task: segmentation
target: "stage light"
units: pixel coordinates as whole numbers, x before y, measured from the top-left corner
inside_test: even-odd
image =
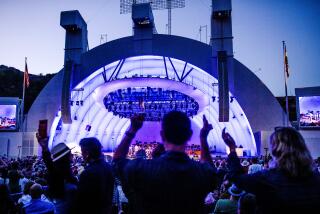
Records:
[[[79,101],[76,101],[76,105],[79,106]]]
[[[86,125],[86,126],[85,130],[89,132],[90,132],[91,128],[91,125]]]
[[[230,102],[231,104],[234,100],[234,97],[230,97]]]
[[[121,116],[121,118],[129,115],[123,113],[132,112],[133,114],[137,114],[143,112],[147,114],[146,120],[149,121],[157,121],[158,119],[157,112],[161,112],[165,113],[172,110],[178,110],[178,109],[191,112],[191,115],[197,114],[199,108],[199,104],[192,98],[187,95],[177,91],[171,90],[164,90],[161,88],[154,88],[147,86],[149,87],[137,87],[122,89],[118,89],[115,91],[111,92],[103,98],[103,100],[105,107],[108,111]],[[186,104],[191,101],[193,103],[192,107]],[[156,112],[154,113],[148,114],[150,112]]]
[[[77,120],[78,119],[76,115],[74,116],[74,120]]]
[[[81,100],[80,103],[81,106],[83,106],[83,102],[85,101]]]
[[[215,96],[212,96],[212,102],[215,102],[216,98]]]
[[[73,106],[74,102],[75,101],[70,101],[70,105]]]

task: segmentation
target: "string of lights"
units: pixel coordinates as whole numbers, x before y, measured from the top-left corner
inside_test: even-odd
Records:
[[[135,114],[144,114],[147,121],[160,121],[165,114],[170,111],[175,110],[185,112],[188,116],[192,117],[197,114],[199,108],[199,104],[192,98],[182,93],[172,90],[163,90],[162,88],[140,87],[132,87],[124,89],[119,89],[116,91],[109,93],[104,99],[104,104],[107,110],[115,115],[121,118],[129,118]]]

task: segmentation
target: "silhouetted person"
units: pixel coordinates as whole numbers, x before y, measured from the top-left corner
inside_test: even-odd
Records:
[[[49,152],[48,143],[48,138],[41,139],[37,133],[38,142],[42,149],[42,157],[48,171],[47,182],[48,180],[48,193],[51,200],[55,205],[57,214],[65,214],[69,213],[73,211],[73,206],[76,195],[77,186],[78,182],[76,178],[72,175],[71,166],[72,156],[70,148],[64,143],[60,143],[56,145]]]
[[[256,212],[256,198],[253,194],[247,193],[245,193],[245,194],[241,196],[238,202],[238,214],[255,214]]]
[[[237,214],[238,208],[238,201],[240,197],[241,196],[246,193],[244,191],[238,188],[233,184],[232,186],[228,188],[228,192],[230,195],[229,199],[219,199],[216,204],[216,206],[214,210],[214,214],[221,214],[219,213],[226,214]]]
[[[8,183],[9,189],[11,194],[16,193],[22,192],[21,191],[21,187],[19,183],[20,178],[22,178],[21,173],[19,171],[19,162],[15,161],[11,164],[11,170],[8,171],[9,185]]]
[[[262,170],[262,165],[260,164],[258,164],[258,159],[257,157],[253,157],[252,159],[252,163],[249,167],[248,170],[248,174],[253,174],[257,172]]]
[[[95,138],[83,138],[78,145],[80,145],[83,158],[86,162],[88,164],[84,171],[80,174],[78,190],[78,196],[76,206],[79,214],[80,213],[103,214],[111,212],[112,200],[114,184],[114,180],[112,172],[111,166],[105,161],[101,151],[102,147],[99,141]]]
[[[286,127],[277,128],[270,138],[270,143],[271,153],[273,157],[274,167],[267,170],[260,171],[254,174],[246,175],[242,174],[240,162],[235,152],[236,146],[235,142],[231,136],[223,130],[222,136],[226,144],[230,149],[230,153],[228,157],[228,163],[230,171],[230,179],[240,188],[255,195],[257,200],[258,213],[317,213],[320,209],[320,176],[313,172],[312,167],[313,160],[301,134],[293,128]]]
[[[216,184],[216,172],[208,149],[207,140],[208,133],[212,128],[204,116],[203,120],[204,124],[200,134],[202,154],[201,155],[201,163],[191,160],[185,152],[185,148],[192,135],[191,122],[184,112],[172,111],[164,116],[160,133],[163,141],[166,152],[159,157],[151,160],[136,159],[131,161],[126,158],[130,144],[138,130],[143,126],[144,116],[134,116],[131,120],[131,125],[114,154],[114,161],[116,169],[120,176],[124,191],[129,200],[130,206],[134,208],[131,213],[143,214],[147,213],[154,214],[159,213],[164,214],[177,213],[193,213],[191,214],[203,213],[204,209],[204,201],[207,194],[215,188]]]
[[[11,198],[9,190],[6,184],[0,184],[0,214],[12,214],[16,212],[16,209],[15,204],[12,198]]]
[[[164,152],[165,154],[165,149],[163,144],[158,143],[154,150],[153,151],[151,155],[152,155],[152,158],[156,158],[160,157]]]

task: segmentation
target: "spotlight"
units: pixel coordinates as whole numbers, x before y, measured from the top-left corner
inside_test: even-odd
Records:
[[[230,97],[230,102],[231,104],[234,100],[234,97]]]
[[[81,106],[83,106],[83,102],[85,101],[81,100],[80,103]]]
[[[76,101],[76,105],[79,106],[79,101]]]
[[[91,125],[87,125],[85,129],[86,131],[90,132],[91,128]]]
[[[70,101],[70,105],[73,106],[74,102],[75,101]]]
[[[77,120],[78,119],[76,115],[74,116],[74,120]]]
[[[215,96],[212,96],[212,102],[215,102],[216,98]]]

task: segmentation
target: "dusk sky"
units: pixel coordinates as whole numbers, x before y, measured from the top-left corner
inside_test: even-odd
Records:
[[[320,0],[233,0],[233,17],[234,56],[257,75],[276,96],[284,96],[284,86],[282,40],[286,40],[290,68],[289,89],[289,95],[294,95],[294,87],[320,86],[319,64],[320,60]],[[29,72],[33,74],[57,73],[63,66],[65,30],[59,25],[61,11],[78,9],[88,25],[89,49],[99,46],[101,34],[107,34],[108,41],[132,35],[132,23],[130,14],[120,14],[120,0],[0,0],[0,64],[14,67],[23,70],[24,66],[24,57],[28,57]],[[200,40],[199,26],[208,25],[208,38],[210,33],[210,26],[211,0],[186,0],[186,8],[172,10],[172,34]],[[157,32],[162,34],[166,33],[167,10],[154,11]],[[202,41],[205,41],[205,33],[203,29]]]

